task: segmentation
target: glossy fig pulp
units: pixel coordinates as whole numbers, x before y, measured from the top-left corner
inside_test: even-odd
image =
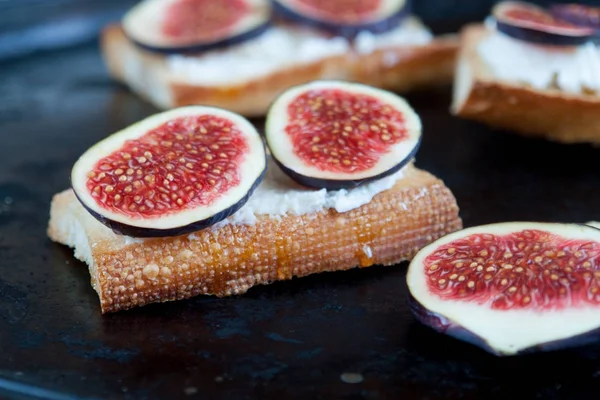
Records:
[[[500,32],[517,39],[525,41],[544,45],[567,46],[576,46],[584,44],[592,40],[594,36],[594,30],[587,27],[575,25],[568,21],[554,16],[550,11],[538,6],[529,3],[514,1],[505,1],[497,4],[494,8],[492,13],[496,23],[496,27]]]
[[[326,1],[314,0],[273,0],[273,12],[280,17],[300,24],[327,31],[335,35],[352,38],[365,30],[374,33],[381,33],[386,32],[397,27],[402,20],[410,13],[410,6],[408,0],[330,0]]]
[[[573,4],[555,4],[550,7],[550,11],[554,17],[568,22],[574,25],[594,29],[596,32],[596,38],[600,37],[600,7],[595,7],[571,3]]]
[[[157,114],[110,136],[92,147],[81,156],[72,169],[71,180],[73,190],[84,207],[101,222],[121,234],[142,237],[169,236],[179,235],[205,228],[224,219],[241,208],[263,178],[266,168],[266,151],[262,140],[255,128],[244,118],[231,112],[211,107],[189,106]]]
[[[164,53],[176,53],[199,52],[226,47],[252,39],[264,33],[270,25],[270,6],[267,0],[144,0],[130,10],[123,19],[123,27],[126,34],[137,45],[147,50]]]
[[[422,249],[411,262],[407,276],[411,308],[416,318],[424,324],[449,335],[471,343],[497,355],[506,355],[570,347],[598,340],[600,335],[600,230],[584,225],[549,223],[517,222],[487,225],[465,229],[442,238]]]
[[[289,89],[276,100],[268,112],[266,124],[266,139],[273,158],[292,179],[307,187],[335,190],[354,187],[395,173],[413,159],[419,147],[421,138],[421,121],[413,109],[401,98],[391,93],[361,84],[337,81],[316,81]]]

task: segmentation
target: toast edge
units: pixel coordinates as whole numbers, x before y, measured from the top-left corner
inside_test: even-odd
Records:
[[[481,24],[471,24],[464,27],[461,32],[461,45],[456,66],[451,113],[457,116],[486,124],[495,128],[509,130],[526,136],[539,137],[566,144],[582,143],[586,142],[600,144],[600,96],[579,96],[554,90],[535,90],[524,86],[495,79],[489,68],[476,54],[477,45],[487,34],[486,28]]]
[[[240,84],[225,86],[204,86],[191,84],[169,75],[162,56],[138,49],[126,38],[119,24],[106,25],[102,31],[100,40],[102,56],[110,74],[114,79],[126,85],[139,96],[162,110],[192,104],[206,104],[228,109],[249,117],[264,116],[273,100],[288,87],[319,79],[335,79],[355,81],[394,91],[403,92],[432,87],[451,86],[459,43],[458,36],[450,35],[436,38],[431,44],[423,46],[406,46],[376,51],[366,55],[349,53],[286,69]],[[397,62],[391,64],[386,61],[391,55]]]
[[[220,297],[243,294],[252,287],[328,271],[338,271],[374,265],[389,266],[412,258],[418,250],[441,236],[462,228],[462,223],[455,197],[440,179],[427,172],[414,168],[391,189],[376,195],[371,202],[346,213],[332,211],[300,216],[285,216],[279,219],[263,217],[253,226],[226,226],[218,229],[201,231],[190,237],[163,238],[125,244],[109,230],[98,223],[80,206],[70,189],[54,195],[47,235],[54,241],[74,248],[75,257],[88,264],[92,285],[98,294],[102,313],[115,312],[154,303],[190,298],[202,294]]]

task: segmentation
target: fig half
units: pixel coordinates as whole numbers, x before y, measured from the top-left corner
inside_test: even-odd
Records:
[[[564,20],[576,25],[594,29],[596,32],[596,36],[600,36],[600,7],[595,7],[572,3],[566,4],[555,4],[550,7],[550,12],[556,18]]]
[[[567,348],[597,341],[600,337],[600,230],[586,225],[553,223],[513,222],[486,225],[464,229],[441,238],[419,251],[410,264],[407,275],[411,309],[420,322],[438,331],[478,346],[495,355],[504,356]]]
[[[265,126],[267,143],[273,159],[287,175],[305,187],[333,190],[351,188],[395,173],[413,159],[421,143],[421,121],[417,114],[403,98],[384,90],[357,83],[321,80],[315,81],[288,89],[274,101],[268,112]]]
[[[389,31],[397,27],[402,20],[410,13],[410,5],[408,0],[277,0],[273,0],[273,10],[276,15],[303,25],[323,30],[335,35],[349,38],[353,38],[363,31],[368,31],[374,33],[381,33]]]
[[[71,174],[72,189],[83,206],[99,221],[120,234],[135,237],[159,237],[180,235],[206,228],[230,216],[243,206],[262,180],[266,170],[266,149],[258,132],[245,118],[228,111],[212,107],[187,106],[156,114],[106,138],[87,150],[74,164]]]
[[[265,32],[270,25],[271,10],[268,0],[143,0],[129,11],[123,18],[122,25],[125,33],[130,40],[140,47],[150,51],[164,53],[178,53],[201,52],[234,45],[254,38]]]
[[[547,10],[536,5],[524,2],[514,1],[504,1],[499,3],[493,8],[492,15],[495,20],[497,30],[511,37],[528,42],[545,45],[556,46],[578,46],[586,43],[590,41],[594,38],[594,29],[587,27],[575,25],[565,20],[556,18]]]

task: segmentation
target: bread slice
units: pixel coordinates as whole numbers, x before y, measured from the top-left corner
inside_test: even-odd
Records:
[[[110,73],[115,79],[127,85],[136,93],[160,109],[166,109],[193,104],[210,105],[227,109],[249,117],[264,116],[273,100],[288,87],[319,79],[335,79],[355,81],[399,92],[404,92],[430,86],[451,85],[459,39],[454,36],[440,37],[425,45],[415,45],[380,49],[364,54],[349,52],[330,56],[279,70],[245,81],[228,84],[210,85],[194,83],[188,79],[170,72],[165,56],[142,50],[127,39],[120,25],[114,24],[104,28],[101,37],[102,54]],[[225,63],[221,68],[228,68]]]
[[[454,90],[451,111],[454,115],[484,123],[497,128],[510,130],[528,136],[541,137],[561,143],[581,143],[586,142],[600,144],[600,95],[588,94],[577,95],[551,88],[544,90],[535,89],[528,86],[500,80],[495,76],[490,68],[477,54],[477,45],[491,33],[483,24],[471,24],[464,27],[461,33],[461,47],[456,68]]]
[[[336,271],[379,264],[390,265],[412,258],[418,250],[441,236],[462,228],[462,223],[454,196],[441,180],[411,164],[393,187],[374,196],[371,201],[358,208],[339,213],[333,209],[303,215],[287,214],[281,217],[259,215],[255,224],[225,224],[184,236],[140,240],[117,235],[96,220],[80,205],[71,189],[56,194],[52,200],[48,233],[52,240],[74,248],[75,257],[88,264],[93,287],[99,296],[102,313],[114,312],[152,303],[183,299],[202,294],[220,296],[242,294],[253,286],[328,271]]]

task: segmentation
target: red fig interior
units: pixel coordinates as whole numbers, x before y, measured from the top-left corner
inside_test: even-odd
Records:
[[[199,205],[208,206],[240,182],[239,166],[249,147],[248,142],[236,125],[226,119],[210,115],[200,115],[175,118],[149,131],[142,137],[127,142],[117,151],[99,160],[89,173],[86,187],[103,207],[133,217],[156,218],[182,209]]]
[[[300,6],[304,6],[316,16],[335,22],[352,23],[359,23],[368,18],[378,10],[383,0],[330,0],[326,1],[318,0],[294,0]]]
[[[288,90],[276,100],[267,117],[266,130],[267,142],[275,159],[296,174],[315,180],[356,181],[380,177],[396,171],[412,158],[420,143],[421,129],[420,119],[404,99],[385,91],[360,84],[336,81],[314,81]]]
[[[274,13],[300,24],[307,24],[314,27],[324,28],[329,31],[343,36],[352,32],[350,36],[354,36],[364,29],[374,32],[384,32],[394,28],[406,13],[407,9],[407,0],[330,0],[326,1],[316,0],[274,0]],[[358,29],[348,29],[353,27]]]
[[[254,189],[266,169],[264,145],[258,133],[250,123],[239,115],[211,107],[191,106],[156,114],[106,138],[86,151],[74,165],[71,178],[74,191],[86,208],[102,220],[108,220],[125,226],[152,229],[175,229],[174,234],[179,233],[178,228],[188,227],[192,228],[200,221],[209,220],[215,222],[227,216],[232,207],[238,207]]]
[[[270,18],[270,8],[268,0],[142,0],[123,17],[123,28],[128,37],[137,44],[148,50],[163,52],[199,52],[227,46],[249,40],[263,33],[268,26]]]
[[[218,36],[223,36],[251,10],[246,0],[178,0],[171,3],[165,11],[165,17],[162,28],[164,34],[175,41],[184,43],[208,39]]]
[[[494,9],[494,16],[501,22],[517,27],[532,29],[538,31],[570,36],[586,36],[592,33],[589,28],[576,25],[564,19],[555,17],[550,11],[530,3],[514,1],[505,1],[497,5]]]
[[[447,321],[446,325],[478,337],[496,353],[511,354],[533,347],[567,340],[600,327],[600,230],[587,226],[571,224],[503,223],[465,229],[441,239],[421,250],[411,263],[407,278],[411,296],[431,315],[436,315]]]
[[[284,132],[291,138],[295,153],[305,162],[323,170],[352,173],[362,171],[373,167],[382,155],[388,152],[392,146],[407,138],[406,129],[402,112],[382,102],[373,96],[362,94],[353,94],[337,89],[323,89],[305,92],[293,100],[288,107],[289,123]]]
[[[579,4],[572,3],[570,4],[556,4],[551,7],[551,13],[556,17],[568,21],[573,24],[598,30],[600,30],[600,7],[587,6]]]

